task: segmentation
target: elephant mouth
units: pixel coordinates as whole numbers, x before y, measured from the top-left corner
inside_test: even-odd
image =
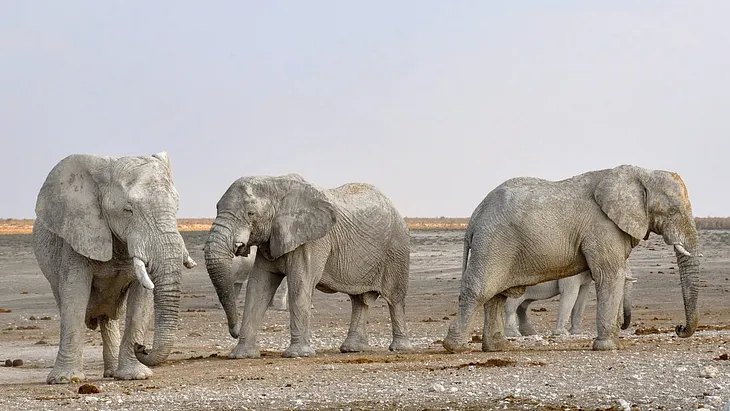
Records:
[[[247,257],[249,255],[250,251],[250,246],[243,243],[238,242],[234,244],[236,250],[234,251],[235,256]]]

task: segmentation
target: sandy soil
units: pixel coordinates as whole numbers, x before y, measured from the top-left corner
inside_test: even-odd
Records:
[[[204,268],[202,250],[206,232],[182,233],[199,267],[184,273],[182,312],[175,352],[165,364],[154,368],[155,375],[147,381],[118,381],[102,378],[101,343],[99,331],[86,331],[85,374],[100,393],[78,394],[81,384],[50,386],[44,383],[55,357],[59,336],[58,312],[49,286],[36,265],[29,235],[0,235],[0,359],[23,359],[21,367],[0,367],[0,410],[89,409],[184,409],[188,410],[283,409],[670,409],[722,408],[730,399],[730,284],[730,231],[702,231],[703,258],[700,308],[702,329],[689,339],[678,339],[671,330],[684,319],[679,280],[672,250],[655,235],[635,249],[630,259],[635,278],[633,325],[621,334],[622,349],[614,352],[594,352],[589,349],[595,332],[595,298],[591,298],[584,323],[584,335],[565,337],[550,337],[557,309],[557,299],[533,304],[531,315],[542,335],[512,339],[510,351],[484,354],[476,341],[470,354],[447,354],[439,344],[456,309],[459,285],[463,230],[441,231],[412,231],[411,276],[407,311],[414,352],[389,353],[390,329],[387,306],[379,299],[371,309],[369,328],[372,353],[340,354],[337,349],[346,334],[351,308],[347,295],[315,293],[313,316],[313,342],[319,354],[308,359],[283,359],[280,355],[288,343],[288,312],[269,311],[259,337],[264,356],[260,359],[230,360],[225,357],[236,344],[228,335],[224,315]],[[474,339],[480,334],[481,317],[475,322]]]

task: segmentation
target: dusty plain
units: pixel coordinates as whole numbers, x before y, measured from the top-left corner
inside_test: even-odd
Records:
[[[314,292],[312,322],[316,357],[295,359],[280,358],[288,343],[289,313],[269,310],[259,336],[262,359],[231,360],[226,357],[236,342],[227,333],[225,318],[204,267],[202,251],[207,231],[183,231],[183,237],[199,267],[184,271],[181,316],[174,353],[165,364],[154,368],[154,377],[143,381],[116,381],[102,376],[100,331],[86,331],[85,358],[86,382],[98,388],[99,393],[79,394],[80,383],[52,386],[44,384],[58,349],[59,316],[49,285],[36,266],[30,234],[0,234],[0,361],[22,359],[22,367],[0,367],[0,410],[130,410],[349,409],[353,410],[522,409],[570,410],[585,409],[722,409],[730,400],[730,230],[701,230],[702,254],[700,308],[701,329],[688,339],[676,338],[673,327],[685,321],[674,252],[656,235],[641,243],[632,253],[629,263],[636,278],[632,327],[621,332],[621,349],[613,352],[595,352],[590,349],[595,332],[595,294],[592,290],[581,336],[550,336],[557,309],[557,299],[532,304],[530,314],[542,335],[514,338],[509,352],[490,353],[480,352],[481,316],[474,321],[473,352],[461,354],[447,354],[440,343],[456,310],[461,270],[463,225],[434,225],[425,220],[420,227],[411,224],[412,245],[410,284],[407,308],[413,352],[389,353],[390,329],[387,305],[380,299],[370,309],[369,331],[372,353],[340,354],[337,347],[345,338],[350,316],[350,302],[346,295]],[[191,224],[180,229],[205,229],[205,221],[198,226]]]

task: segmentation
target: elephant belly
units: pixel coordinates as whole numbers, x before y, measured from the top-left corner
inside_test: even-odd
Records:
[[[124,304],[128,290],[136,279],[134,272],[131,269],[116,267],[112,264],[108,264],[95,271],[88,303],[87,307],[86,318],[87,325],[93,323],[92,319],[100,317],[107,317],[113,319],[119,318],[124,307]]]
[[[316,287],[319,290],[328,293],[340,292],[352,295],[357,295],[371,291],[379,291],[379,284],[375,277],[375,273],[367,273],[359,278],[353,275],[342,275],[337,271],[328,271],[326,270]]]

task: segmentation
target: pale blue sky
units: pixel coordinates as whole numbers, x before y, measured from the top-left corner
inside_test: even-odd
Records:
[[[214,217],[216,202],[233,180],[244,175],[298,173],[321,186],[332,187],[351,181],[369,182],[381,188],[406,216],[468,216],[490,190],[507,178],[526,175],[558,180],[593,169],[631,164],[680,172],[687,184],[696,216],[730,216],[730,29],[730,1],[592,1],[520,2],[408,0],[392,1],[80,1],[49,2],[11,0],[4,2],[0,16],[0,184],[3,188],[0,217],[33,217],[37,191],[53,165],[67,154],[81,152],[117,156],[169,151],[181,200],[180,217]]]

